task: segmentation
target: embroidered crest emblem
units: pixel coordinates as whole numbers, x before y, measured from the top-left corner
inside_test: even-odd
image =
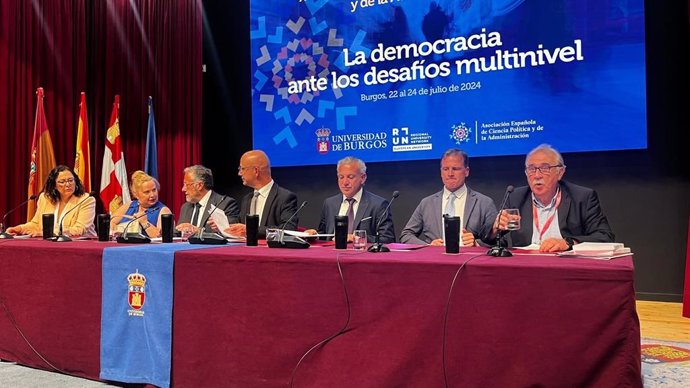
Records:
[[[146,277],[142,274],[138,273],[138,269],[136,272],[128,275],[127,279],[129,284],[128,289],[128,302],[130,306],[135,310],[141,310],[145,302],[145,291]]]

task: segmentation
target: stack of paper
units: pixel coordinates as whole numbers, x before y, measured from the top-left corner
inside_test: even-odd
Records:
[[[561,255],[566,256],[577,256],[599,258],[608,258],[619,257],[631,254],[631,250],[622,243],[611,243],[589,242],[586,242],[574,245],[570,251],[562,252]]]

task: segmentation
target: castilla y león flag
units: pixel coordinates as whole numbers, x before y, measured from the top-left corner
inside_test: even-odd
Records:
[[[127,182],[127,175],[120,134],[119,119],[119,95],[116,95],[105,141],[105,147],[101,178],[101,186],[100,197],[107,212],[111,213],[118,209],[122,204],[131,202]]]

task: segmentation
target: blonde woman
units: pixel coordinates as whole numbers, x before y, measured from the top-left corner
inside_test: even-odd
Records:
[[[149,237],[159,237],[161,233],[160,214],[171,214],[170,209],[160,202],[158,196],[160,185],[156,179],[140,170],[137,170],[131,175],[130,188],[131,193],[136,200],[122,206],[112,214],[111,229],[115,229],[127,227],[127,224],[134,219],[142,216],[132,223],[139,226],[142,233]]]

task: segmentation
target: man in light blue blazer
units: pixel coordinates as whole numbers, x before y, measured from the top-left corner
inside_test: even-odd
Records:
[[[449,149],[442,155],[440,171],[444,189],[423,199],[415,210],[401,234],[400,241],[404,243],[421,244],[428,244],[437,246],[444,245],[443,214],[460,216],[462,225],[461,240],[463,246],[477,246],[481,238],[490,234],[492,227],[497,215],[497,209],[492,199],[480,193],[470,189],[465,182],[470,173],[469,158],[466,152],[458,149]]]
[[[341,193],[328,198],[324,201],[318,230],[320,234],[333,234],[335,229],[335,216],[346,214],[351,221],[348,226],[348,242],[352,242],[353,230],[366,230],[368,241],[373,242],[378,230],[380,243],[390,243],[395,241],[395,235],[392,217],[390,210],[386,211],[389,201],[363,189],[367,176],[365,163],[360,159],[349,156],[340,160],[337,165],[337,173],[338,183]],[[317,230],[311,229],[307,233],[315,234]]]

